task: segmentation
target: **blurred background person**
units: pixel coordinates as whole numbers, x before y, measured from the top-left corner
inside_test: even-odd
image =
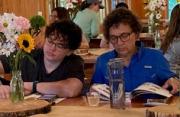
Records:
[[[90,39],[93,38],[97,37],[99,33],[100,23],[99,17],[98,15],[99,9],[103,9],[104,8],[101,4],[101,1],[99,0],[87,0],[82,3],[80,11],[78,12],[74,20],[74,22],[80,26],[88,41],[89,43],[90,41]]]
[[[163,41],[161,48],[164,54],[164,55],[169,62],[173,64],[174,63],[180,64],[180,4],[177,4],[173,9],[171,13],[170,21],[169,23],[167,32],[164,40]]]
[[[124,8],[128,9],[128,5],[124,2],[119,2],[118,4],[117,2],[116,9],[119,8]]]
[[[161,48],[164,54],[165,58],[169,61],[171,69],[171,70],[175,72],[178,77],[180,77],[180,4],[177,4],[173,9],[171,13],[170,21],[168,27],[167,34],[166,32],[165,39],[163,41]]]
[[[63,7],[57,7],[51,10],[50,20],[50,23],[52,23],[56,21],[67,19],[70,19],[70,17],[67,9]]]

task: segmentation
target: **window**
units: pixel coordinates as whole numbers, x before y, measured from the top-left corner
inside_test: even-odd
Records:
[[[178,0],[168,0],[168,16],[170,19],[171,12],[175,5],[178,4],[177,1]]]

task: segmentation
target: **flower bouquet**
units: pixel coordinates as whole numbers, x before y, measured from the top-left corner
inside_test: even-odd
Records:
[[[160,24],[160,20],[162,16],[161,13],[165,8],[166,4],[165,0],[148,0],[148,3],[146,7],[145,5],[145,9],[147,10],[146,16],[148,16],[148,23],[149,33],[154,33],[156,29],[157,29]]]
[[[35,16],[30,19],[30,21],[27,19],[21,16],[16,16],[12,13],[5,13],[2,15],[0,15],[0,55],[4,55],[8,58],[9,62],[12,72],[12,78],[10,83],[10,87],[11,93],[10,95],[12,102],[18,102],[23,100],[24,99],[23,82],[21,76],[21,63],[23,58],[27,57],[28,59],[29,60],[35,64],[35,62],[31,56],[31,52],[35,47],[35,41],[32,37],[37,36],[40,30],[40,26],[41,27],[45,25],[45,21],[43,17],[41,16]]]
[[[66,8],[68,9],[70,16],[71,19],[73,20],[75,17],[78,11],[80,10],[81,4],[84,0],[67,0]]]
[[[165,0],[148,0],[148,3],[146,7],[144,8],[148,10],[148,11],[146,15],[147,17],[148,15],[148,33],[149,33],[153,36],[155,44],[155,48],[159,49],[161,45],[161,41],[159,28],[160,24],[160,20],[162,16],[161,13],[165,8],[166,4]]]

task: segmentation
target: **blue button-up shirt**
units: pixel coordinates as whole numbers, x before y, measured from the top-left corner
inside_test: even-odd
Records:
[[[157,50],[148,48],[141,47],[137,50],[139,51],[133,55],[131,59],[130,64],[126,67],[124,67],[124,71],[125,91],[128,92],[129,92],[136,88],[138,86],[146,82],[151,82],[157,84],[161,86],[165,83],[165,81],[171,77],[175,76],[175,73],[171,72],[169,68],[170,68],[167,60],[166,60],[161,52]],[[117,52],[114,50],[106,53],[105,53],[99,57],[98,58],[96,64],[95,71],[92,78],[92,83],[96,83],[109,84],[109,81],[107,64],[109,60],[109,59],[116,58],[117,56]]]

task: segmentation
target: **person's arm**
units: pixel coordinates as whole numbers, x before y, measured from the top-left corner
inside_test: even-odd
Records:
[[[88,49],[89,48],[89,44],[84,34],[82,34],[82,41],[80,46],[79,49]]]
[[[163,86],[161,87],[166,88],[172,87],[171,93],[174,94],[178,92],[179,91],[180,83],[178,79],[177,78],[176,74],[171,71],[170,68],[168,61],[166,60],[162,54],[161,52],[160,54],[156,56],[159,57],[155,60],[158,60],[157,65],[158,66],[157,69],[157,74],[160,79],[160,81],[164,81]]]
[[[37,88],[37,92],[44,94],[55,94],[59,97],[73,97],[78,96],[81,92],[83,85],[83,84],[79,79],[75,78],[68,78],[68,79],[60,81],[54,82],[43,82],[37,83],[36,90]],[[25,90],[25,94],[28,94],[32,92],[32,84],[34,83],[30,82],[25,82],[24,85]]]
[[[176,77],[171,77],[171,78],[167,80],[163,86],[163,88],[168,89],[166,88],[172,87],[171,93],[173,94],[177,94],[175,93],[179,92],[180,84],[179,78],[178,80]]]
[[[0,99],[4,99],[2,98],[6,99],[4,98],[9,98],[10,94],[10,86],[8,85],[0,85]]]
[[[98,36],[99,32],[99,30],[100,26],[99,28],[100,24],[99,21],[98,16],[95,15],[93,19],[92,18],[91,29],[91,35],[92,37],[91,38]]]

